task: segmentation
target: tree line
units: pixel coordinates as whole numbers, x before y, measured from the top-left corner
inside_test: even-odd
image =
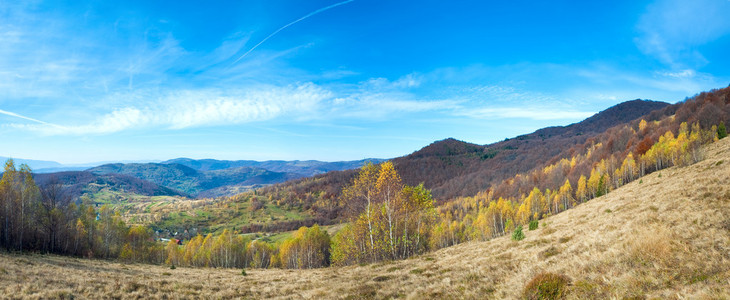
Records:
[[[509,233],[522,225],[566,210],[607,193],[642,176],[668,167],[695,163],[703,158],[702,146],[727,135],[724,121],[730,113],[727,96],[729,88],[718,92],[699,95],[677,109],[675,114],[655,121],[637,120],[626,125],[614,127],[570,151],[570,155],[556,158],[545,166],[518,174],[471,197],[457,198],[436,208],[430,191],[422,185],[411,186],[404,184],[392,162],[367,164],[354,175],[335,201],[347,215],[345,227],[332,237],[317,225],[301,228],[289,239],[277,244],[247,238],[239,233],[225,230],[219,235],[198,235],[181,245],[173,241],[166,244],[156,241],[152,230],[143,226],[126,226],[119,213],[109,207],[73,202],[64,192],[62,184],[51,181],[38,187],[27,164],[17,168],[12,160],[6,161],[0,184],[0,247],[10,251],[36,251],[88,257],[200,267],[311,268],[401,259],[471,240],[485,240]]]
[[[52,180],[40,187],[35,182],[30,168],[24,164],[17,169],[13,160],[9,159],[5,163],[0,185],[0,247],[10,251],[32,251],[101,258],[117,258],[125,246],[134,245],[141,231],[147,232],[147,229],[130,229],[122,220],[120,215],[107,206],[96,209],[93,205],[73,202],[60,183]]]
[[[144,226],[127,226],[119,213],[104,205],[99,208],[83,203],[77,204],[64,195],[62,185],[52,182],[39,187],[35,184],[30,168],[24,164],[17,170],[12,159],[6,162],[0,185],[0,246],[11,251],[35,251],[89,257],[194,267],[257,268],[313,268],[401,259],[471,240],[485,240],[507,234],[519,226],[563,211],[607,193],[646,174],[672,166],[692,164],[702,159],[701,146],[725,136],[724,124],[704,131],[697,122],[691,126],[681,123],[676,135],[671,131],[664,132],[652,146],[638,145],[636,155],[630,150],[622,158],[618,153],[596,161],[605,148],[613,145],[600,143],[592,145],[584,153],[506,180],[499,186],[471,197],[456,199],[436,209],[429,190],[422,185],[410,186],[403,184],[392,163],[387,161],[379,165],[366,164],[343,191],[342,202],[347,203],[348,223],[333,237],[318,226],[302,227],[279,245],[249,238],[226,229],[219,235],[198,235],[181,245],[174,239],[165,244],[156,240],[152,230]],[[523,188],[531,182],[553,182],[553,187],[542,189],[535,185],[519,197],[502,197]],[[638,135],[660,126],[660,122],[647,123],[643,119],[632,133]],[[592,169],[571,182],[568,176],[580,166],[594,161]]]

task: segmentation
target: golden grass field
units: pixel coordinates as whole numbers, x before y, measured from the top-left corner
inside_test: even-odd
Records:
[[[391,298],[425,299],[438,298],[470,299],[479,298],[520,298],[524,287],[534,276],[544,271],[567,276],[571,282],[565,295],[569,299],[616,298],[653,299],[730,299],[730,137],[706,147],[706,160],[687,167],[667,169],[647,176],[573,209],[541,221],[539,229],[525,232],[526,239],[515,243],[507,236],[484,242],[470,242],[407,260],[368,265],[308,270],[269,270],[247,269],[247,277],[235,269],[178,268],[173,270],[167,267],[41,255],[18,255],[0,254],[0,295],[4,298],[222,298],[301,299],[342,298],[346,299]]]

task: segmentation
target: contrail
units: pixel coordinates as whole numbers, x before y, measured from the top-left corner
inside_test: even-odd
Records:
[[[233,65],[242,59],[259,46],[278,33],[288,27],[312,16],[325,11],[336,7],[342,5],[355,1],[356,0],[349,0],[336,3],[328,6],[314,11],[298,19],[283,26],[272,33],[265,38],[246,52],[233,62]]]
[[[11,112],[2,110],[0,110],[0,114],[2,114],[19,118],[35,122],[45,125],[47,125],[61,128],[62,126],[46,122],[28,117]]]

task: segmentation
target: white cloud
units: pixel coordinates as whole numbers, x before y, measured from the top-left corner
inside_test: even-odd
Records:
[[[114,92],[95,101],[101,104],[87,110],[76,103],[65,106],[66,118],[57,117],[65,111],[62,107],[43,117],[28,114],[27,110],[12,111],[26,113],[35,124],[15,124],[11,126],[45,135],[79,135],[110,134],[130,130],[179,130],[189,128],[236,125],[273,120],[296,124],[313,120],[337,123],[341,121],[379,121],[425,117],[476,119],[579,120],[592,115],[596,111],[625,100],[640,98],[672,101],[667,95],[681,99],[700,91],[717,86],[717,78],[690,69],[638,73],[596,64],[589,68],[537,64],[485,69],[474,66],[462,70],[456,69],[436,70],[426,73],[404,75],[395,80],[384,78],[372,78],[355,84],[333,83],[323,86],[308,82],[289,85],[277,85],[253,83],[238,88],[231,82],[223,82],[217,88],[186,89],[178,90],[173,87],[163,85],[155,89],[149,88]],[[578,82],[583,89],[558,89],[536,92],[540,88],[529,85],[546,75],[558,80]],[[507,79],[503,83],[493,79],[501,74],[509,74],[527,69],[541,75],[525,78],[527,84]],[[459,78],[458,73],[467,73],[467,79]],[[99,117],[87,117],[93,113]]]
[[[240,124],[286,117],[299,120],[316,117],[317,108],[323,100],[331,98],[331,92],[311,84],[303,84],[295,86],[260,88],[242,91],[201,90],[175,92],[164,95],[155,103],[145,106],[119,108],[85,124],[77,125],[54,125],[28,118],[43,124],[15,125],[16,128],[22,128],[46,135],[73,135],[106,134],[142,128],[156,128],[179,129],[210,126]]]
[[[460,101],[452,100],[419,100],[413,95],[406,93],[380,93],[362,92],[345,97],[333,99],[333,103],[331,116],[335,118],[340,118],[345,117],[349,118],[370,119],[382,119],[390,116],[411,113],[431,111],[440,111],[446,113],[458,107]]]
[[[694,70],[690,69],[684,69],[686,70],[682,70],[675,72],[671,72],[667,71],[663,72],[658,72],[659,75],[677,78],[692,78],[696,76],[696,72]]]
[[[407,75],[400,78],[394,82],[393,81],[393,86],[400,88],[412,88],[417,87],[421,85],[422,79],[417,75],[412,73]]]

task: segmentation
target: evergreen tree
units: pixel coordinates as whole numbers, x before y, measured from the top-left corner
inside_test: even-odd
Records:
[[[728,135],[727,132],[726,127],[724,123],[725,122],[720,122],[720,123],[717,130],[718,135],[718,139],[721,139],[727,136]]]
[[[522,225],[519,225],[514,231],[511,238],[515,241],[519,241],[525,238],[525,236],[523,232],[523,228]]]

